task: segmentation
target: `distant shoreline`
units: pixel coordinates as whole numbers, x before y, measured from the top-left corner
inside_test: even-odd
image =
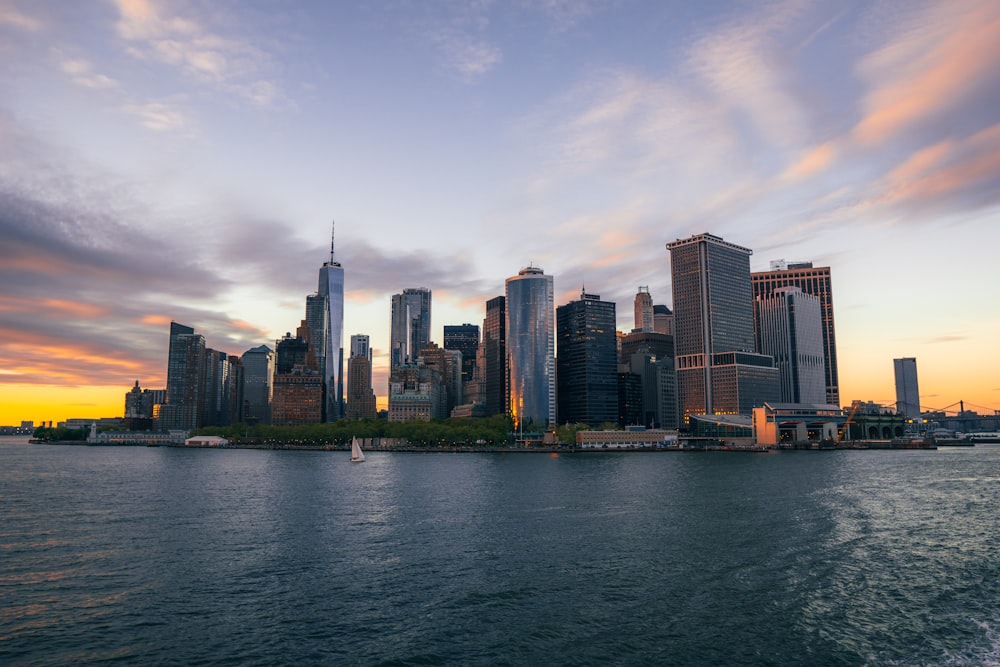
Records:
[[[388,445],[364,448],[366,452],[443,453],[536,454],[644,453],[691,452],[775,453],[780,452],[867,450],[937,450],[937,445],[922,443],[895,443],[884,441],[854,441],[830,447],[768,447],[752,445],[721,445],[650,447],[589,447],[585,448],[566,446],[513,447],[505,446],[490,447],[469,445],[442,446]],[[105,447],[168,447],[180,449],[221,449],[313,451],[345,452],[350,450],[350,444],[324,445],[241,443],[229,443],[223,446],[201,445],[165,444],[160,445],[93,443],[78,440],[49,442],[30,438],[29,444]]]

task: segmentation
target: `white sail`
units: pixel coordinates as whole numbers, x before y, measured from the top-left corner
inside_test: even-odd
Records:
[[[365,462],[365,457],[363,451],[362,451],[357,437],[354,437],[352,441],[351,454],[351,462]]]

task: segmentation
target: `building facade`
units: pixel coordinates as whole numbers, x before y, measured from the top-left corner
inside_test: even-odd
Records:
[[[241,421],[252,425],[257,424],[271,424],[271,414],[272,386],[275,362],[273,350],[264,344],[245,351],[241,357],[243,369],[243,405],[241,413]]]
[[[388,422],[424,421],[447,417],[442,379],[435,370],[415,364],[404,364],[391,371],[389,383],[389,397]]]
[[[323,418],[327,421],[335,421],[343,415],[344,378],[343,373],[344,362],[343,343],[344,299],[344,269],[335,257],[334,228],[332,228],[330,254],[329,260],[323,264],[319,272],[319,284],[316,299],[311,302],[307,297],[307,325],[323,338],[312,340],[314,349],[317,362],[317,372],[321,373],[325,397],[323,401]],[[315,313],[309,310],[310,305],[315,309],[323,308],[325,312],[324,321],[326,332],[321,331],[323,325],[317,325]],[[309,322],[311,312],[313,321]]]
[[[638,376],[641,386],[641,419],[638,423],[650,428],[677,428],[678,422],[677,413],[676,376],[674,362],[674,341],[672,336],[655,332],[634,332],[621,336],[619,368],[620,372],[628,372]]]
[[[654,318],[653,303],[648,286],[639,286],[638,291],[634,299],[634,331],[654,331]]]
[[[758,352],[772,356],[779,371],[781,390],[781,402],[796,404],[826,404],[827,390],[824,362],[822,312],[820,299],[813,295],[804,293],[798,287],[790,286],[775,289],[770,295],[756,296],[754,303]]]
[[[751,250],[725,241],[719,237],[706,233],[666,244],[670,254],[674,312],[676,367],[680,412],[685,425],[694,414],[750,414],[751,408],[769,401],[776,402],[780,396],[776,367],[766,365],[767,359],[755,354],[753,302],[749,263]],[[758,396],[748,392],[759,391]]]
[[[896,396],[896,413],[911,419],[918,419],[921,415],[916,358],[894,358],[894,369]]]
[[[518,275],[506,280],[506,358],[508,385],[507,398],[507,410],[516,430],[541,430],[556,423],[554,313],[553,278],[538,267],[530,266],[521,270]]]
[[[415,364],[418,353],[431,341],[431,290],[424,288],[407,288],[401,293],[391,296],[390,366],[390,370],[405,364]]]
[[[303,319],[294,337],[290,333],[276,343],[275,352],[276,361],[272,397],[272,421],[273,425],[292,426],[322,422],[324,415],[324,381],[318,370],[318,365],[309,336],[309,327],[307,322]]]
[[[204,406],[205,368],[205,339],[191,327],[171,321],[168,355],[166,402],[160,407],[155,426],[159,429],[191,430],[202,425],[202,411]]]
[[[443,349],[461,352],[461,374],[463,387],[473,379],[480,338],[480,329],[478,325],[465,323],[461,325],[446,325],[443,329]]]
[[[483,327],[483,363],[481,371],[482,387],[481,400],[486,404],[486,411],[489,416],[507,413],[507,401],[506,332],[506,296],[498,296],[486,301],[486,314]]]
[[[825,385],[826,396],[824,403],[834,405],[840,405],[839,383],[831,274],[830,267],[813,267],[811,262],[787,263],[781,260],[771,262],[769,271],[751,273],[754,297],[766,297],[778,289],[786,287],[798,287],[804,293],[819,297],[821,308]]]
[[[580,299],[556,308],[557,370],[557,416],[560,423],[587,424],[595,428],[604,423],[617,423],[618,413],[616,312],[615,302],[601,301],[599,296],[582,292]]]
[[[372,352],[368,335],[351,335],[351,354],[348,364],[348,382],[346,412],[346,418],[350,420],[373,419],[377,418],[377,411],[376,400],[372,384]]]

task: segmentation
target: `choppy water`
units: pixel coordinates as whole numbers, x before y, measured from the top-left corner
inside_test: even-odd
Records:
[[[86,663],[208,665],[505,665],[556,664],[589,665],[1000,665],[1000,446],[927,451],[534,455],[369,453],[366,464],[349,464],[346,453],[47,446],[0,438],[0,663],[7,665],[65,665]]]

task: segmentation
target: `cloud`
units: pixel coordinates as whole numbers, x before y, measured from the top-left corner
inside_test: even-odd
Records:
[[[811,149],[796,163],[785,171],[781,178],[795,180],[813,176],[830,166],[836,155],[837,148],[835,142],[829,141]]]
[[[83,87],[94,89],[103,89],[116,87],[119,83],[111,78],[103,74],[93,72],[91,65],[88,61],[77,59],[66,59],[60,65],[61,70],[70,75],[74,83]]]
[[[950,343],[965,341],[969,338],[967,334],[951,334],[947,335],[943,335],[934,337],[926,340],[925,342],[929,344]]]
[[[122,107],[122,111],[138,118],[141,124],[149,129],[159,132],[164,132],[182,129],[188,126],[189,118],[185,111],[172,103],[164,102],[149,102],[144,104],[130,104]]]
[[[164,220],[130,199],[128,184],[75,162],[71,156],[57,154],[22,131],[21,127],[0,114],[0,144],[4,157],[0,164],[0,271],[0,367],[6,369],[4,383],[40,383],[78,385],[122,383],[127,386],[140,377],[162,378],[165,371],[167,325],[172,318],[190,324],[206,335],[209,346],[226,351],[243,350],[271,338],[263,328],[228,315],[212,305],[212,299],[229,292],[235,284],[194,244],[182,226]],[[136,224],[134,216],[151,223],[147,229]]]
[[[723,112],[728,115],[735,128],[743,128],[743,140],[751,145],[766,146],[772,150],[777,147],[798,147],[808,138],[809,120],[805,104],[795,84],[795,65],[801,57],[789,54],[789,44],[796,44],[795,48],[802,49],[835,20],[822,16],[817,19],[794,2],[758,3],[755,12],[724,19],[721,25],[697,37],[687,53],[683,67],[694,76],[704,95]],[[801,43],[798,36],[804,33],[809,35]],[[821,20],[822,25],[814,27]]]
[[[877,185],[873,203],[900,209],[918,217],[931,217],[949,210],[967,211],[1000,204],[1000,122],[970,136],[957,139],[947,139],[917,150],[885,175]]]
[[[996,64],[1000,56],[1000,5],[990,0],[956,0],[948,3],[931,3],[924,12],[915,12],[904,19],[902,27],[896,30],[892,37],[862,60],[857,68],[859,77],[869,86],[862,101],[863,115],[852,132],[861,144],[876,144],[935,120],[953,127],[968,119],[971,99],[991,94],[994,106],[998,100],[996,93],[1000,80]]]
[[[503,60],[502,50],[488,37],[490,23],[488,2],[472,2],[458,8],[450,7],[434,16],[418,22],[422,37],[436,49],[445,67],[455,72],[465,82],[475,82],[497,67]]]
[[[273,67],[273,60],[266,51],[249,41],[228,37],[213,31],[196,18],[179,15],[178,3],[162,3],[151,0],[115,0],[120,14],[116,27],[117,35],[128,43],[126,52],[137,59],[156,62],[177,68],[187,76],[205,84],[209,84],[228,94],[237,96],[259,107],[271,107],[287,101],[280,85],[262,75]]]
[[[24,30],[32,32],[39,31],[42,27],[42,22],[36,18],[24,13],[9,2],[5,0],[0,2],[0,24],[6,24]]]
[[[596,8],[593,3],[582,0],[544,0],[536,5],[552,22],[556,32],[560,33],[567,32],[586,19],[594,15]]]

